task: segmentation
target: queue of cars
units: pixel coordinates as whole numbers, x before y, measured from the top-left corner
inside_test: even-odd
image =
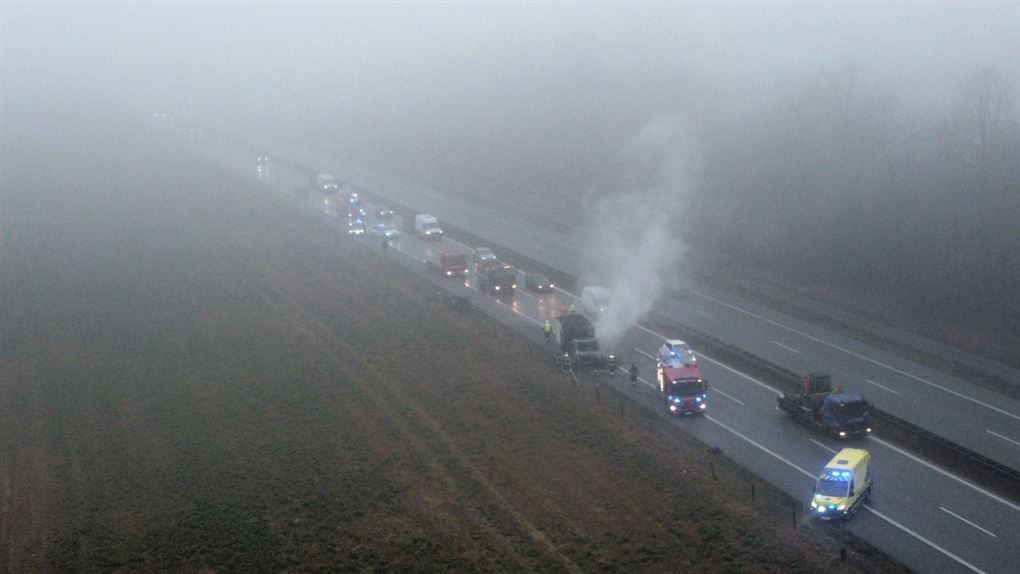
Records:
[[[873,485],[871,457],[867,449],[845,448],[836,454],[818,475],[809,506],[812,516],[825,520],[849,519],[862,508],[871,496]],[[682,340],[666,339],[657,350],[656,371],[659,393],[669,413],[679,415],[704,415],[708,405],[708,384],[701,373],[695,352]],[[485,246],[472,249],[470,256],[458,250],[428,249],[425,266],[447,277],[465,276],[472,265],[478,279],[479,290],[497,296],[512,296],[517,286],[517,269],[499,261],[494,252]],[[336,210],[338,215],[347,219],[351,234],[363,234],[384,239],[386,243],[399,239],[400,231],[388,223],[394,216],[393,209],[376,205],[371,214],[379,221],[370,227],[365,224],[365,212],[358,192],[345,188],[341,195],[341,184],[328,174],[318,174],[306,187],[295,190],[295,197],[307,199],[310,191],[325,195],[327,205],[332,196],[340,195],[345,207]],[[598,286],[585,286],[580,297],[584,313],[594,318],[604,315],[611,304],[608,290]],[[442,240],[443,231],[434,215],[417,214],[404,222],[408,230],[425,239]],[[524,273],[525,289],[541,293],[555,291],[555,285],[542,273]],[[678,298],[690,296],[690,289],[686,285],[677,284],[667,287],[667,295]],[[269,154],[259,154],[256,160],[258,174],[263,176],[269,165]],[[557,326],[563,320],[584,317],[571,312],[557,318]],[[814,393],[832,399],[830,392]],[[632,382],[636,377],[636,371],[632,371]]]

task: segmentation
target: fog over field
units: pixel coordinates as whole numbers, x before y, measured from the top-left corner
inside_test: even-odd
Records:
[[[679,272],[674,260],[686,251],[794,272],[809,268],[817,280],[904,297],[907,304],[954,318],[978,318],[1020,332],[1016,286],[1020,279],[1020,167],[1017,90],[1020,43],[1020,6],[1015,2],[947,3],[391,4],[4,4],[2,8],[3,101],[28,101],[41,122],[54,102],[109,99],[129,109],[163,110],[184,122],[259,130],[329,149],[354,162],[402,173],[444,190],[496,200],[517,197],[523,209],[551,216],[592,242],[592,280],[634,300],[620,318],[623,324],[638,316]]]

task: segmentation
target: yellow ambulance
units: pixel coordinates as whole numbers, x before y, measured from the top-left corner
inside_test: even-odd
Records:
[[[845,448],[837,453],[825,467],[819,476],[811,503],[811,511],[813,515],[825,520],[848,518],[858,511],[872,494],[873,476],[869,452],[863,449]]]

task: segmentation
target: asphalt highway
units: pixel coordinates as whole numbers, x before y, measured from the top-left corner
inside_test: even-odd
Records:
[[[826,371],[832,374],[834,383],[861,394],[890,413],[1007,466],[1020,470],[1020,402],[995,392],[821,327],[748,301],[703,284],[692,282],[692,295],[682,300],[661,300],[653,310],[673,321],[678,321],[795,372]],[[501,213],[483,204],[471,204],[464,199],[349,164],[327,154],[306,147],[245,133],[242,137],[253,147],[269,151],[270,155],[315,168],[422,212],[426,212],[497,245],[505,246],[532,259],[578,277],[583,276],[584,246],[564,229],[541,227],[541,222],[513,214]]]
[[[865,509],[844,526],[851,532],[920,572],[1013,572],[1020,561],[1020,507],[875,436],[851,444],[871,450],[876,477],[874,496]],[[669,418],[650,380],[655,376],[654,352],[666,335],[636,325],[612,349],[620,359],[621,371],[634,360],[643,376],[633,387],[624,373],[602,379],[635,401],[651,408],[704,443],[719,447],[724,454],[807,505],[817,473],[842,445],[802,427],[776,408],[777,389],[701,352],[698,360],[709,383],[709,411],[705,417]],[[905,375],[888,369],[903,362],[836,338],[816,336],[814,329],[725,295],[705,292],[699,286],[696,309],[669,309],[683,320],[702,314],[705,322],[694,325],[714,334],[738,335],[741,330],[749,331],[745,348],[753,352],[764,349],[793,356],[783,365],[804,372],[814,363],[852,357],[858,367],[826,367],[840,377],[869,365],[866,377],[894,391],[861,388],[869,398],[880,391],[902,399],[907,409],[917,393],[941,396],[973,414],[982,426],[1003,423],[992,415],[998,412],[912,378],[935,377],[920,369]],[[306,176],[272,163],[260,176],[268,193],[285,205],[295,206],[333,228],[345,240],[365,242],[384,256],[430,278],[439,287],[471,296],[475,307],[520,331],[538,338],[542,320],[553,317],[561,305],[576,301],[575,294],[560,290],[551,294],[534,294],[524,289],[522,279],[512,302],[477,293],[471,274],[465,279],[447,279],[426,271],[424,261],[428,249],[472,249],[445,237],[438,245],[405,233],[383,254],[381,238],[347,238],[342,222],[314,195],[306,202],[293,200],[292,189],[307,184]],[[528,253],[529,246],[542,240],[510,219],[497,224],[498,218],[488,218],[492,233],[483,225],[468,230],[490,240],[496,248],[504,244],[566,272],[577,272],[563,253],[546,256],[542,252],[558,252],[550,246]],[[253,176],[257,174],[251,153],[215,139],[190,142],[216,164]],[[317,163],[313,156],[299,156],[302,164],[320,168],[386,197],[394,190],[342,169],[338,163]],[[444,219],[449,205],[430,205],[427,195],[402,194],[398,200]],[[1012,427],[994,426],[1006,436],[1019,436]],[[711,323],[723,323],[723,328],[707,329]],[[882,363],[893,363],[883,367],[854,354]],[[271,155],[284,150],[266,146]],[[392,223],[398,229],[403,229],[398,217]],[[744,347],[740,341],[719,337]],[[880,405],[888,409],[884,396]]]

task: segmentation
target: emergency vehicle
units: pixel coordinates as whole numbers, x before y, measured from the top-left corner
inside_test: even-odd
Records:
[[[873,485],[873,470],[870,462],[871,458],[869,452],[863,449],[845,448],[837,453],[825,467],[819,476],[811,503],[812,514],[824,520],[845,519],[859,511],[871,494]]]

